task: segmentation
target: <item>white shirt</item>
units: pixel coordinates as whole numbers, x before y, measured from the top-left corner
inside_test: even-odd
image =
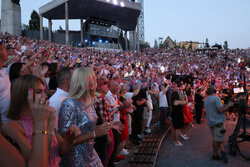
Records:
[[[132,97],[133,97],[133,93],[131,92],[126,92],[125,95],[126,100],[133,102]],[[132,109],[127,112],[132,113],[133,113],[133,109]]]
[[[167,103],[166,93],[165,95],[163,91],[162,90],[159,94],[159,106],[162,107],[168,107],[168,101]]]
[[[49,103],[50,107],[51,107],[55,108],[56,112],[56,123],[55,128],[58,129],[58,117],[61,106],[63,101],[67,98],[68,94],[68,93],[63,90],[59,88],[58,87],[56,91],[53,95],[53,96],[50,97],[49,101],[50,105]]]
[[[131,101],[132,97],[133,97],[133,93],[131,92],[126,92],[125,94],[126,100]]]
[[[7,116],[5,116],[10,104],[10,89],[11,85],[7,71],[5,68],[3,69],[4,68],[0,69],[0,110],[2,118],[3,123],[6,123],[8,119],[5,117]]]
[[[148,92],[148,90],[146,93],[147,97],[147,101],[149,109],[149,110],[153,110],[153,106],[151,96]]]
[[[110,102],[110,104],[113,112],[118,106],[119,108],[117,96],[112,94],[110,91],[110,89],[107,94],[106,95],[106,96]],[[114,119],[110,121],[115,122],[120,122],[120,113],[118,110],[114,115]]]

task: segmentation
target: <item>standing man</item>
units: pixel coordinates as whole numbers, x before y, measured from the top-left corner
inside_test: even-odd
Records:
[[[108,91],[108,82],[106,81],[102,78],[98,78],[97,81],[96,97],[95,106],[94,104],[95,108],[98,118],[97,121],[97,125],[101,125],[106,122],[107,123],[111,123],[110,114],[110,107],[108,99],[105,97]],[[114,143],[110,136],[113,135],[111,128],[110,131],[108,135],[103,136],[96,138],[95,139],[95,146],[94,144],[95,149],[99,156],[104,166],[107,166],[110,158],[111,157],[114,145]]]
[[[118,98],[120,91],[119,87],[118,82],[117,82],[113,80],[109,82],[109,90],[105,96],[109,101],[111,109],[110,118],[111,116],[111,123],[114,124],[120,123],[120,111],[127,107],[129,107],[124,104],[121,103]],[[120,135],[118,129],[113,129],[114,147],[110,162],[117,163],[121,162],[119,161],[125,159],[125,157],[121,155],[120,154],[123,148],[122,144],[120,141]]]
[[[64,100],[67,98],[69,89],[70,87],[71,78],[73,73],[73,71],[72,69],[67,67],[63,67],[58,73],[57,76],[56,80],[57,80],[58,87],[55,93],[50,97],[49,102],[50,102],[49,105],[54,108],[56,109],[56,123],[55,128],[58,129],[58,117],[61,106]]]
[[[3,68],[4,63],[8,60],[8,54],[6,49],[3,43],[0,43],[0,110],[3,124],[7,122],[7,119],[5,115],[9,107],[10,101],[10,89],[11,85],[8,74],[6,68]],[[1,119],[0,121],[1,123]]]
[[[133,112],[132,119],[132,135],[133,143],[137,145],[139,145],[139,140],[143,138],[142,131],[143,133],[143,117],[144,107],[146,107],[147,102],[146,95],[146,91],[143,90],[145,89],[140,89],[140,90],[139,94],[138,94],[131,99],[133,99],[133,103],[136,108]]]
[[[226,153],[224,150],[225,133],[226,131],[224,127],[224,122],[226,118],[226,116],[225,112],[232,106],[233,106],[233,103],[231,102],[228,103],[227,106],[223,106],[223,105],[220,98],[214,95],[215,94],[215,90],[213,88],[209,88],[208,87],[207,92],[208,97],[206,98],[204,103],[207,121],[208,126],[209,126],[213,139],[213,154],[212,159],[215,160],[221,160],[221,159],[226,163],[228,162],[227,155],[226,157]],[[218,154],[218,151],[220,148],[221,152],[222,157],[221,158]]]
[[[202,115],[203,101],[203,96],[201,94],[201,89],[198,89],[195,95],[195,106],[196,118],[196,122],[197,124],[201,124],[202,123],[201,121],[202,117],[203,113]]]

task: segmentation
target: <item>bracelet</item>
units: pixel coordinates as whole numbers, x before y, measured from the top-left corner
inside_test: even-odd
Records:
[[[93,137],[96,138],[95,130],[93,133]]]
[[[47,135],[48,133],[48,131],[46,129],[45,131],[41,130],[36,130],[38,131],[34,131],[32,134],[32,136],[36,135],[37,134],[42,134]]]

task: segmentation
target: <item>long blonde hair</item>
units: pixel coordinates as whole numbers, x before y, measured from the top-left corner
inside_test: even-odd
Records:
[[[96,89],[97,82],[96,84],[96,79],[94,71],[90,68],[79,68],[75,70],[72,76],[70,86],[68,98],[79,99],[83,99],[86,105],[90,105],[95,97],[95,89],[89,89],[90,86],[89,83],[90,78],[93,77],[93,83]],[[92,85],[91,85],[92,87],[94,86]]]

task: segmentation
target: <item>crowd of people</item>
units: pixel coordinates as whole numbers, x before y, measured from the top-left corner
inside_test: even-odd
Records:
[[[112,166],[124,159],[129,153],[131,146],[140,144],[145,135],[151,132],[150,126],[154,123],[163,128],[172,128],[174,133],[174,146],[183,146],[179,139],[188,140],[187,132],[192,127],[193,117],[195,113],[197,125],[203,123],[203,105],[207,89],[212,87],[217,95],[224,99],[225,104],[230,103],[228,98],[233,96],[231,91],[234,87],[243,87],[244,76],[249,76],[249,72],[245,68],[247,60],[250,55],[250,51],[242,49],[232,50],[194,51],[176,48],[172,49],[145,49],[140,52],[132,51],[104,51],[85,48],[79,48],[68,45],[59,44],[6,34],[0,34],[0,108],[1,114],[0,155],[3,166],[81,166]],[[219,159],[216,152],[213,157]]]

